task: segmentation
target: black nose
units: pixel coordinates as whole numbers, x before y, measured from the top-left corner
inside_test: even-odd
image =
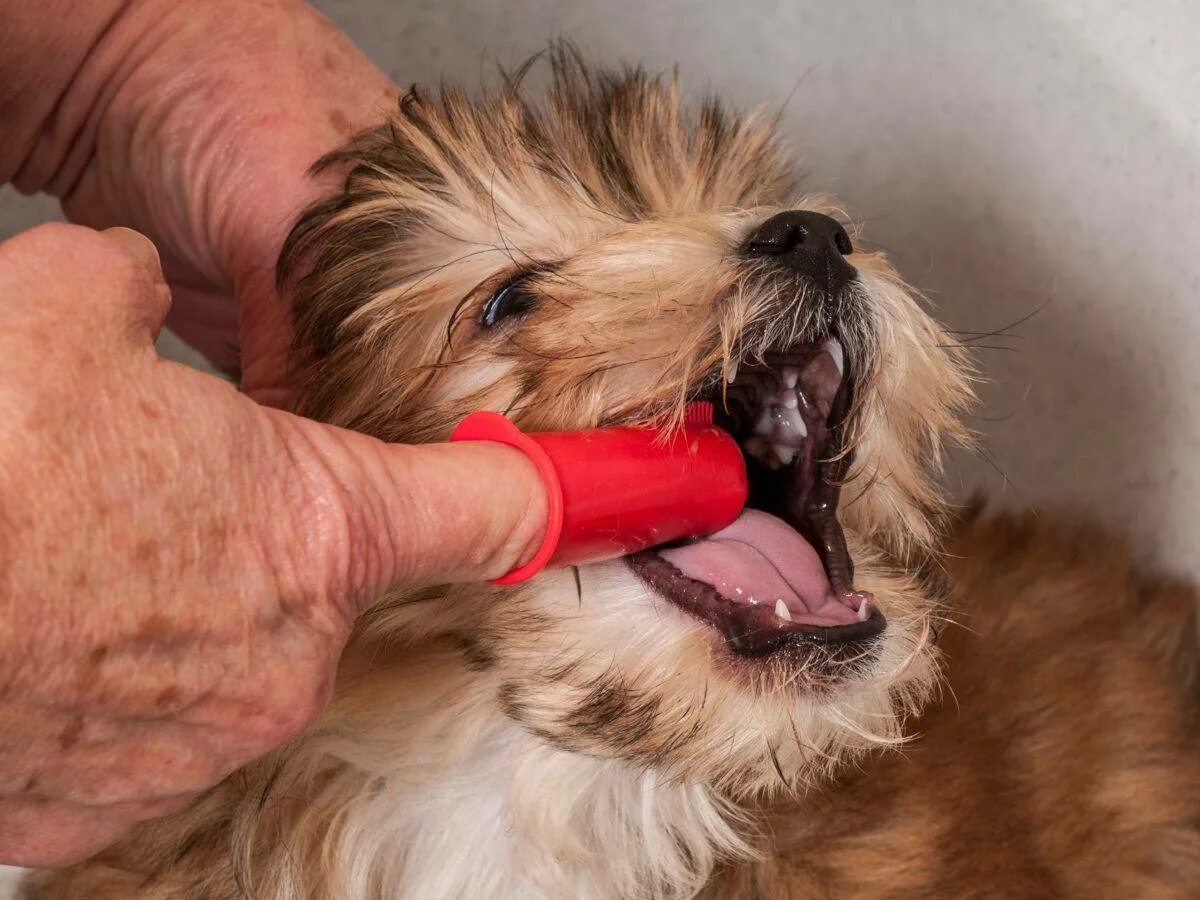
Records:
[[[857,275],[857,271],[842,257],[854,251],[850,239],[844,228],[835,219],[818,213],[806,211],[787,211],[771,217],[752,232],[743,245],[743,251],[749,255],[771,259],[778,264],[808,277],[829,294],[835,294]]]

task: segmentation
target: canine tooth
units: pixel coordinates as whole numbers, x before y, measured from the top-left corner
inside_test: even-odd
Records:
[[[781,405],[787,409],[792,410],[798,409],[799,401],[795,390],[788,390],[781,392],[778,398]]]
[[[868,605],[868,601],[866,597],[863,597],[860,602],[860,605],[857,612],[858,621],[866,621],[869,614]]]
[[[790,611],[782,598],[776,600],[774,611],[776,616],[789,622],[793,621]]]
[[[732,384],[736,379],[739,365],[737,361],[734,361],[728,368],[726,376],[726,383]]]
[[[798,372],[795,368],[785,367],[782,371],[784,385],[789,389],[795,388],[795,387],[798,382]]]
[[[796,409],[789,409],[782,407],[775,407],[773,411],[773,416],[778,424],[796,434],[802,438],[807,436],[807,429],[802,417]]]
[[[788,465],[794,460],[796,453],[796,448],[790,447],[777,443],[773,443],[771,447],[781,464]]]
[[[841,343],[835,338],[830,338],[826,343],[824,349],[832,358],[839,376],[844,375],[844,353]]]

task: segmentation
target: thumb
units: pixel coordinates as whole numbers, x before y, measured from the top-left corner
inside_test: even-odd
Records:
[[[548,512],[547,496],[533,463],[517,449],[487,442],[415,445],[388,444],[368,436],[319,423],[275,409],[261,408],[284,438],[297,470],[288,476],[304,479],[306,501],[303,507],[316,513],[291,525],[301,533],[279,536],[282,559],[294,565],[297,546],[311,548],[312,584],[324,581],[357,612],[392,587],[482,581],[502,576],[532,558],[544,536]]]

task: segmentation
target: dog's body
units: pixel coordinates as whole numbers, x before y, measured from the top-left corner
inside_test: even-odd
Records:
[[[560,50],[547,110],[528,105],[515,78],[478,104],[451,90],[434,102],[410,93],[394,120],[330,160],[351,167],[343,191],[304,217],[284,252],[283,271],[308,273],[294,284],[309,414],[393,440],[440,440],[466,411],[503,409],[529,430],[678,418],[688,399],[714,399],[745,450],[755,492],[735,534],[539,577],[522,588],[445,587],[389,597],[360,622],[342,663],[335,699],[321,723],[290,746],[233,776],[188,809],[79,867],[32,881],[31,894],[47,897],[488,897],[1123,896],[1193,896],[1200,885],[1200,768],[1194,731],[1196,628],[1191,595],[1139,587],[1123,556],[1098,537],[1008,520],[964,522],[948,557],[942,554],[946,516],[935,483],[942,440],[965,437],[958,420],[969,399],[964,357],[881,256],[853,246],[826,199],[794,195],[787,161],[767,123],[728,115],[712,102],[690,113],[674,85],[631,73],[597,76]],[[942,642],[950,689],[939,693],[935,635],[948,617]],[[947,562],[959,586],[945,607]]]

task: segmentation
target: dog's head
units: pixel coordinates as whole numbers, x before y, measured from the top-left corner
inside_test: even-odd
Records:
[[[847,751],[898,739],[900,718],[933,684],[938,531],[942,507],[934,481],[943,440],[963,435],[956,418],[969,396],[960,349],[929,317],[881,253],[869,252],[829,199],[800,193],[770,118],[733,115],[712,99],[690,107],[672,79],[589,71],[569,50],[556,50],[546,102],[529,102],[517,74],[477,101],[452,88],[431,97],[410,90],[392,119],[325,161],[346,171],[343,189],[305,215],[288,240],[280,270],[292,283],[308,414],[393,441],[442,441],[465,414],[485,407],[506,413],[527,431],[677,419],[688,400],[707,399],[744,448],[753,487],[749,512],[717,539],[662,548],[626,560],[547,573],[520,588],[461,587],[449,603],[383,603],[365,628],[451,633],[506,715],[559,749],[635,761],[739,795],[805,782]]]

